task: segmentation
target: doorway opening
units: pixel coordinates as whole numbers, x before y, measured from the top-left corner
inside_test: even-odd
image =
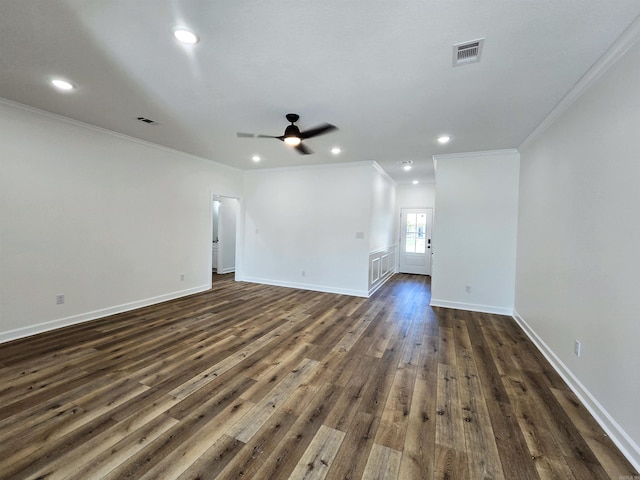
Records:
[[[217,195],[212,195],[211,208],[211,237],[212,253],[211,260],[212,282],[219,275],[230,274],[236,272],[236,253],[237,227],[239,211],[239,200],[236,198]]]
[[[431,246],[432,208],[401,208],[401,223],[399,258],[398,269],[400,273],[405,273],[425,275],[431,275]]]

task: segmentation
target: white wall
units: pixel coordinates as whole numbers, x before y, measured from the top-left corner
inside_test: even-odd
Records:
[[[236,245],[236,225],[239,207],[237,198],[223,198],[219,198],[221,203],[220,210],[220,236],[219,249],[221,246],[221,254],[219,254],[219,262],[218,273],[230,273],[235,271]]]
[[[244,223],[243,228],[244,234],[243,257],[238,278],[243,280],[317,290],[366,296],[368,292],[367,278],[372,196],[371,187],[371,162],[352,164],[312,166],[298,168],[245,171]],[[364,238],[356,238],[356,232],[364,232]]]
[[[398,185],[397,188],[396,199],[397,209],[396,214],[399,218],[400,209],[405,208],[419,208],[423,207],[430,208],[434,208],[435,204],[435,184],[418,184],[416,185]]]
[[[209,288],[211,256],[211,191],[239,197],[242,186],[241,172],[209,161],[151,145],[8,102],[0,101],[0,172],[0,304],[0,342],[6,340],[128,309]],[[57,294],[65,294],[65,304],[56,306]]]
[[[435,184],[398,185],[396,189],[396,201],[395,224],[396,240],[400,239],[400,216],[402,208],[435,208],[435,197],[436,185]]]
[[[517,226],[519,155],[515,150],[437,156],[436,176],[436,210],[432,238],[433,249],[432,268],[432,305],[507,314],[513,313]],[[471,291],[467,294],[465,286],[471,286]]]
[[[375,165],[371,172],[371,222],[369,247],[370,251],[375,251],[396,245],[394,228],[395,222],[396,184],[379,166]]]
[[[640,322],[640,296],[638,292],[640,264],[640,223],[638,219],[640,204],[640,96],[637,89],[640,76],[640,44],[636,44],[535,140],[528,142],[522,153],[515,309],[517,317],[621,447],[640,469],[640,419],[637,409],[640,392]],[[579,359],[573,352],[575,339],[582,341],[582,354]]]

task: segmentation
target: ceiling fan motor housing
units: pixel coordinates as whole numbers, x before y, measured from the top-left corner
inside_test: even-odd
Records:
[[[286,114],[286,118],[289,122],[294,123],[298,121],[299,119],[299,115],[294,113],[288,113],[290,114]]]
[[[285,130],[284,137],[296,137],[300,138],[300,132],[299,128],[295,125],[291,125],[287,126]]]

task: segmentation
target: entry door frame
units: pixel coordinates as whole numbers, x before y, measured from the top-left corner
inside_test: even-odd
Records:
[[[232,200],[237,201],[235,228],[235,258],[233,270],[237,280],[241,254],[240,248],[242,244],[242,231],[241,227],[242,209],[242,199],[239,197],[218,194],[210,190],[209,211],[209,221],[210,245],[213,243],[213,201]],[[217,253],[218,257],[217,262],[218,267],[216,273],[232,273],[224,271],[225,269],[221,262],[223,258],[224,244],[226,242],[219,241]],[[218,237],[222,239],[222,235],[227,233],[224,229],[223,223],[218,216]],[[213,263],[213,255],[210,256],[210,267],[209,269],[212,273]]]
[[[416,207],[412,208],[404,207],[400,209],[398,261],[398,271],[401,273],[406,273],[427,275],[431,275],[432,255],[431,245],[433,217],[433,208],[429,207]],[[421,263],[417,257],[423,254],[407,254],[406,249],[406,241],[405,237],[406,231],[406,221],[408,213],[425,213],[426,217],[426,226],[425,237],[426,247],[423,259],[424,263],[420,266],[415,263]],[[407,262],[408,257],[414,261]]]

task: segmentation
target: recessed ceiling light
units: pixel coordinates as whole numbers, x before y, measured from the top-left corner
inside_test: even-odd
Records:
[[[337,155],[341,153],[341,148],[337,147],[333,147],[331,150],[331,152],[333,155]]]
[[[262,158],[258,155],[254,155],[250,158],[255,162],[259,162],[261,159]]]
[[[173,31],[175,38],[179,41],[186,44],[195,44],[199,42],[199,38],[196,34],[189,30],[182,27],[176,27]]]
[[[58,89],[64,91],[69,91],[75,89],[74,85],[69,82],[65,80],[59,79],[51,79],[51,84],[55,86]]]
[[[419,182],[418,180],[413,180],[412,183],[413,185],[417,185]]]
[[[398,162],[402,167],[405,171],[410,171],[412,168],[414,162],[411,160],[404,160]]]
[[[445,144],[449,142],[451,140],[450,136],[445,135],[441,135],[443,136],[438,137],[437,141],[441,144]]]

